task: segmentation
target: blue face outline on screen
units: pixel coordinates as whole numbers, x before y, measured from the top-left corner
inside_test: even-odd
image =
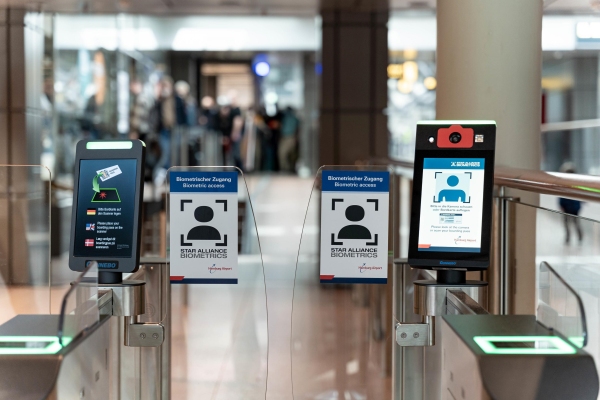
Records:
[[[464,190],[460,189],[454,189],[458,184],[461,180],[455,175],[450,175],[446,181],[448,185],[447,189],[443,189],[438,192],[438,202],[441,201],[463,203],[468,203],[467,198],[467,194]]]
[[[447,202],[453,202],[469,204],[471,199],[469,192],[470,186],[470,180],[472,176],[471,172],[463,172],[464,175],[456,174],[448,175],[441,172],[435,172],[436,180],[436,187],[443,186],[437,193],[437,198],[434,198],[434,203]],[[441,184],[440,181],[442,181],[446,177],[446,182]]]

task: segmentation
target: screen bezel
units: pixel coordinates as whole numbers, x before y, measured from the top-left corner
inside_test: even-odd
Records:
[[[143,172],[145,156],[145,145],[140,140],[114,142],[88,141],[77,142],[74,177],[73,199],[69,256],[69,268],[74,271],[84,271],[87,261],[94,261],[117,262],[119,267],[112,269],[107,269],[102,271],[126,273],[135,272],[139,267],[141,238],[141,210],[143,199]],[[101,255],[95,256],[74,256],[74,241],[77,222],[77,213],[79,196],[79,183],[80,165],[82,160],[110,160],[113,159],[136,159],[136,183],[133,225],[132,251],[130,257],[109,257]],[[110,148],[109,143],[131,143],[131,148]],[[96,146],[88,146],[88,143],[99,144]]]
[[[447,125],[437,125],[419,126],[417,132],[417,140],[415,153],[409,241],[408,262],[412,267],[424,269],[463,270],[484,270],[489,267],[490,257],[494,169],[495,125],[476,125],[462,124],[462,127],[475,128],[475,134],[484,133],[487,142],[474,144],[473,148],[438,148],[436,144],[428,142],[431,136],[436,137],[438,129],[447,127]],[[485,159],[482,215],[481,238],[481,249],[480,253],[466,252],[434,252],[418,251],[418,240],[420,226],[421,202],[424,158],[481,158]]]

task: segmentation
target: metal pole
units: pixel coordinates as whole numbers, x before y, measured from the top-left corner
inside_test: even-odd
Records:
[[[519,200],[505,196],[505,188],[499,186],[497,196],[494,201],[492,232],[493,243],[492,246],[492,260],[489,271],[487,271],[486,276],[489,286],[489,292],[488,309],[492,314],[505,315],[511,313],[512,307],[512,299],[511,299],[513,287],[511,270],[514,258],[514,245],[515,235],[512,229],[514,226],[514,201]]]
[[[140,390],[143,398],[170,400],[171,343],[171,306],[170,267],[165,258],[148,258],[141,261],[142,266],[139,271],[134,274],[129,278],[144,280],[146,284],[146,295],[147,313],[139,317],[141,322],[161,322],[164,327],[164,340],[162,345],[157,348],[153,347],[135,348],[139,351],[141,364],[139,379]]]
[[[161,346],[161,378],[162,382],[161,389],[161,400],[169,400],[171,392],[171,342],[172,338],[171,333],[171,296],[170,273],[170,266],[169,262],[164,264],[160,265],[161,277],[161,306],[162,310],[161,314],[165,331],[163,346]]]
[[[489,286],[489,295],[487,309],[493,314],[501,315],[503,302],[502,293],[503,282],[502,281],[502,259],[503,245],[502,234],[504,214],[503,212],[504,206],[503,198],[504,192],[504,187],[499,187],[497,194],[493,201],[492,226],[492,239],[490,268],[484,272],[484,280],[488,282]]]
[[[404,311],[403,303],[404,295],[404,264],[400,263],[394,263],[393,270],[393,308],[392,329],[392,336],[395,337],[397,318],[404,320],[403,310]],[[398,345],[394,341],[393,345],[392,374],[392,399],[397,400],[403,399],[402,389],[403,387],[402,381],[403,377],[403,353],[404,349]]]

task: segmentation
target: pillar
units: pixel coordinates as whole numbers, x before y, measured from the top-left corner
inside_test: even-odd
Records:
[[[387,118],[383,112],[387,105],[387,70],[388,58],[387,29],[388,13],[379,11],[361,11],[330,10],[322,12],[322,61],[320,122],[319,135],[319,164],[351,165],[360,160],[365,160],[371,157],[387,157],[388,151]]]
[[[437,75],[438,79],[436,113],[438,119],[492,119],[497,122],[496,165],[538,170],[540,166],[541,80],[541,37],[543,0],[524,1],[520,0],[463,0],[459,1],[437,1]],[[517,244],[515,251],[516,291],[513,312],[534,314],[535,310],[535,248],[535,212],[527,212],[523,206],[517,208],[516,226]],[[516,193],[524,202],[538,204],[538,196],[525,193]]]
[[[45,21],[42,13],[28,13],[23,9],[0,9],[0,164],[17,165],[39,164],[42,152],[42,135],[44,112],[40,103],[43,92],[43,80]],[[47,176],[40,176],[41,168],[18,167],[14,168],[0,167],[0,277],[5,284],[47,283],[49,267],[48,219]]]

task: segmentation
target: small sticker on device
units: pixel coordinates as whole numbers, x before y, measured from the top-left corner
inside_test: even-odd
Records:
[[[484,135],[480,134],[476,134],[478,135],[475,135],[475,142],[478,143],[483,143],[484,141]]]

